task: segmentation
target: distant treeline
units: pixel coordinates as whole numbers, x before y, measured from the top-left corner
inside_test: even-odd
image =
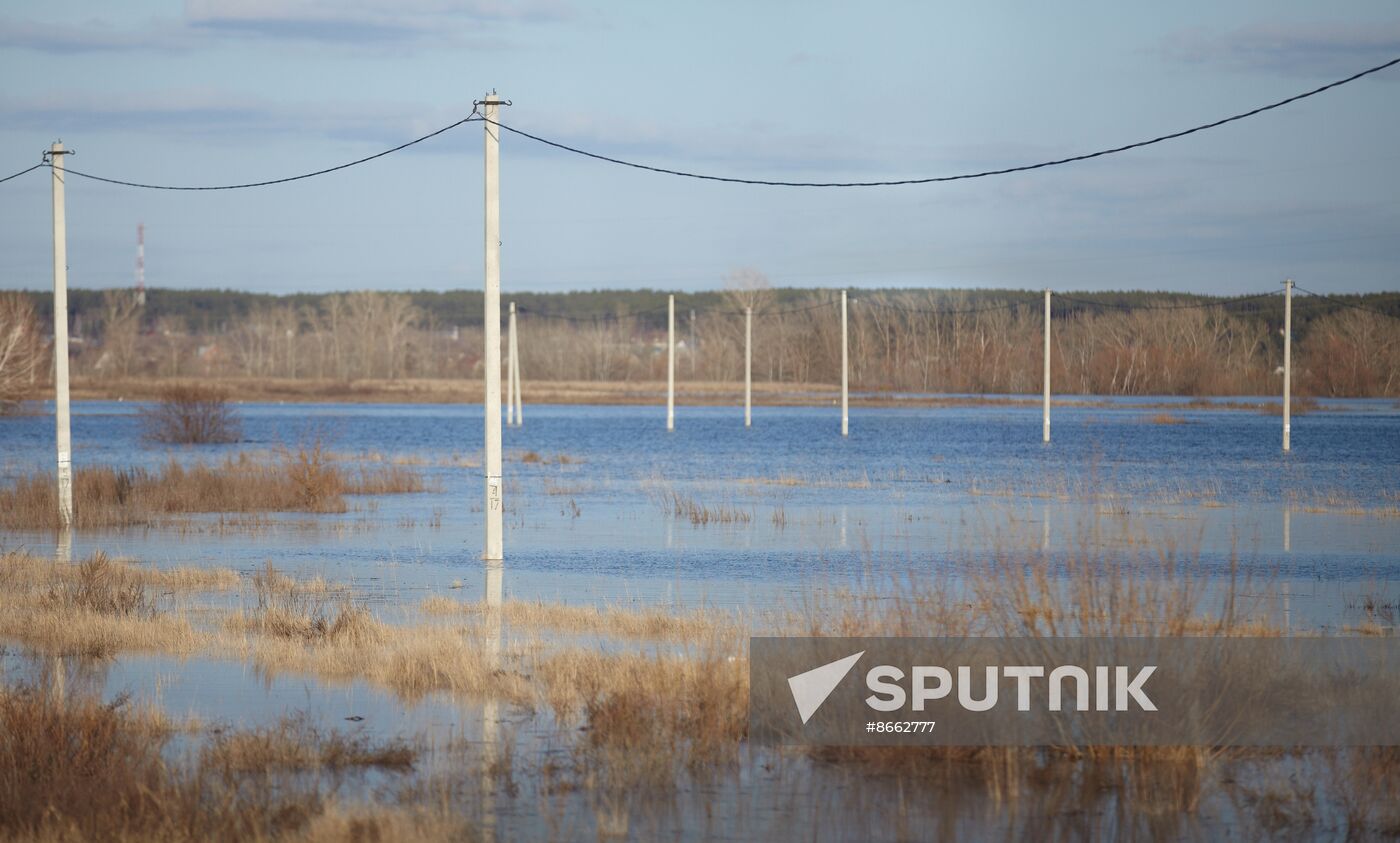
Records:
[[[323,308],[326,300],[345,293],[295,293],[282,295],[225,290],[148,289],[142,322],[150,326],[167,317],[178,322],[185,331],[208,333],[224,331],[258,309],[289,307],[297,310]],[[664,327],[668,291],[644,289],[577,291],[557,293],[503,293],[503,302],[515,301],[522,310],[582,319],[640,314],[638,322],[653,327]],[[403,292],[418,311],[438,326],[481,327],[484,294],[478,290],[424,291]],[[888,300],[923,294],[942,302],[959,302],[970,308],[1019,300],[1039,307],[1042,292],[1004,289],[912,290],[906,288],[852,289],[850,297]],[[1101,305],[1098,309],[1170,304],[1204,304],[1232,298],[1193,294],[1138,291],[1115,291],[1065,294]],[[69,298],[70,317],[82,328],[101,322],[107,290],[70,289]],[[733,293],[721,291],[676,294],[678,320],[687,318],[690,310],[700,311],[729,308]],[[1362,305],[1400,318],[1400,291],[1357,295],[1339,295],[1331,297],[1351,305]],[[818,296],[833,296],[838,293],[807,288],[774,288],[764,292],[774,308],[800,306]],[[1295,328],[1301,336],[1312,319],[1341,309],[1344,305],[1320,303],[1295,311]],[[1233,306],[1230,312],[1241,315],[1277,316],[1282,305],[1271,301]],[[42,323],[52,322],[52,296],[49,291],[27,292]],[[1306,297],[1297,295],[1295,305]],[[1082,304],[1071,309],[1087,309]]]
[[[347,380],[381,378],[474,378],[482,375],[481,291],[264,295],[229,291],[153,289],[142,305],[130,290],[70,292],[75,374],[133,377],[278,377]],[[1281,386],[1283,294],[1241,300],[1172,292],[1061,293],[1054,297],[1051,366],[1055,391],[1065,394],[1275,394]],[[869,289],[849,293],[851,378],[854,389],[935,392],[1022,393],[1039,391],[1042,361],[1043,295],[1040,291]],[[761,381],[834,384],[840,377],[839,291],[767,287],[751,282],[716,292],[677,294],[678,377],[685,379],[732,382],[743,378],[743,308],[754,311],[754,376]],[[518,305],[524,380],[546,380],[629,381],[665,379],[666,292],[657,289],[558,293],[506,293],[502,301]],[[1400,395],[1400,292],[1322,298],[1299,294],[1294,297],[1294,384],[1300,394],[1378,396]],[[9,294],[9,300],[32,314],[32,350],[22,381],[46,378],[51,299],[46,293]]]

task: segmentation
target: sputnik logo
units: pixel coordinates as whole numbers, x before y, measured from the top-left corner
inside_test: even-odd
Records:
[[[852,655],[829,663],[789,678],[788,682],[802,722],[805,725],[854,666],[866,651],[861,651]]]

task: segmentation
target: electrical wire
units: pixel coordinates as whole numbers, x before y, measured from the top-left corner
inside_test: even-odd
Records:
[[[727,177],[652,166],[595,153],[545,138],[485,117],[474,107],[472,113],[462,119],[420,137],[378,153],[338,165],[287,177],[242,183],[217,185],[172,185],[138,182],[102,176],[72,169],[65,171],[79,177],[110,184],[141,189],[180,191],[219,191],[271,186],[302,180],[350,168],[401,151],[470,122],[480,120],[520,136],[563,151],[622,166],[663,174],[716,182],[766,186],[840,188],[871,187],[928,184],[980,178],[1028,171],[1087,160],[1145,147],[1226,125],[1320,94],[1399,64],[1399,57],[1347,77],[1284,99],[1221,119],[1150,139],[1088,153],[1030,164],[955,175],[909,179],[857,182],[803,182]],[[48,164],[40,164],[0,180],[4,182]]]
[[[856,182],[798,182],[718,176],[647,165],[603,155],[547,139],[493,120],[481,119],[512,133],[563,151],[622,166],[663,174],[708,181],[763,186],[827,188],[877,187],[936,183],[989,177],[1033,170],[1087,160],[1145,147],[1226,125],[1320,94],[1399,64],[1400,56],[1387,62],[1367,69],[1348,77],[1284,99],[1221,119],[1146,140],[1084,154],[1037,163],[956,175],[896,180]]]
[[[517,306],[516,311],[518,315],[527,315],[545,319],[549,319],[577,324],[593,324],[643,316],[666,311],[669,305],[660,306],[621,314],[614,312],[595,314],[563,314],[538,311],[525,307]]]
[[[1317,299],[1326,301],[1336,305],[1359,310],[1394,319],[1400,319],[1400,316],[1384,311],[1364,305],[1349,302],[1324,294],[1318,293],[1299,287],[1295,284],[1295,289]]]
[[[920,308],[893,304],[873,299],[855,299],[857,303],[905,313],[928,315],[961,315],[1012,309],[1017,307],[1035,304],[1035,302],[1006,302],[994,305],[978,306],[967,308]]]
[[[10,180],[26,174],[34,170],[49,166],[45,161],[10,175],[0,178],[0,183],[6,182]]]
[[[134,188],[175,191],[218,191],[270,186],[302,180],[354,167],[403,150],[445,133],[466,123],[481,119],[475,111],[462,119],[429,133],[389,149],[352,161],[319,170],[292,176],[268,180],[236,184],[191,186],[151,184],[122,180],[91,174],[65,167],[65,173],[100,182]]]
[[[1089,307],[1118,309],[1128,311],[1151,310],[1178,310],[1221,307],[1282,295],[1280,290],[1274,290],[1217,301],[1194,302],[1184,303],[1140,304],[1139,305],[1097,301],[1060,294],[1052,294],[1052,299],[1057,299]]]

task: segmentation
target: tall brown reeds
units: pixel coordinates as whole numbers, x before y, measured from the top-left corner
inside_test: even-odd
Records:
[[[467,829],[441,812],[392,804],[348,810],[333,798],[333,784],[343,775],[368,768],[401,773],[412,769],[417,750],[401,740],[381,742],[317,728],[304,718],[290,717],[271,727],[247,731],[221,730],[205,737],[202,750],[191,758],[170,758],[171,729],[159,719],[133,711],[123,698],[107,704],[85,696],[64,696],[33,686],[0,689],[0,836],[7,840],[57,841],[96,840],[182,843],[200,841],[460,839]]]
[[[184,466],[173,459],[155,472],[140,468],[82,467],[74,472],[74,511],[77,528],[147,525],[165,516],[183,513],[287,511],[334,513],[346,511],[345,494],[384,494],[422,491],[422,478],[411,469],[400,466],[361,466],[357,472],[348,472],[318,443],[283,452],[279,462],[256,462],[245,455],[228,458],[219,463]],[[51,474],[40,472],[18,479],[10,488],[0,489],[0,526],[12,529],[58,529],[61,525],[58,515],[56,485]]]

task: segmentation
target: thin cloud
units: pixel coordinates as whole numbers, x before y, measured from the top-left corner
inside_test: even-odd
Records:
[[[54,96],[0,99],[0,111],[6,114],[7,128],[86,135],[102,132],[169,135],[245,143],[250,139],[285,138],[323,139],[386,147],[404,142],[460,118],[434,109],[383,103],[288,103],[243,96],[219,90],[186,90],[135,96],[102,96],[73,91]]]
[[[563,21],[572,17],[570,8],[557,0],[540,0],[516,4],[479,0],[358,0],[354,2],[331,2],[327,0],[186,0],[185,17],[190,27],[214,33],[238,34],[298,41],[374,46],[410,42],[457,42],[458,38],[480,36],[486,28],[517,22],[538,23]]]
[[[1266,72],[1309,77],[1342,76],[1400,56],[1400,20],[1366,25],[1308,24],[1256,24],[1220,34],[1199,29],[1180,32],[1168,38],[1163,47],[1163,54],[1169,59],[1183,63],[1215,66],[1235,71]],[[1400,79],[1400,74],[1388,73],[1383,78]]]
[[[411,45],[447,45],[482,50],[504,49],[510,45],[499,34],[510,25],[561,22],[575,18],[571,8],[559,0],[536,0],[519,4],[498,3],[487,0],[362,0],[340,3],[317,0],[188,0],[181,19],[151,19],[135,27],[116,26],[104,19],[92,18],[76,23],[52,23],[0,16],[0,48],[26,49],[59,54],[115,52],[185,52],[230,39],[257,38],[264,42],[299,42],[374,50]]]
[[[28,21],[11,18],[0,18],[0,48],[20,48],[60,54],[102,52],[155,51],[186,51],[196,46],[190,33],[180,21],[150,21],[140,29],[124,29],[96,19],[77,24],[59,24]]]

